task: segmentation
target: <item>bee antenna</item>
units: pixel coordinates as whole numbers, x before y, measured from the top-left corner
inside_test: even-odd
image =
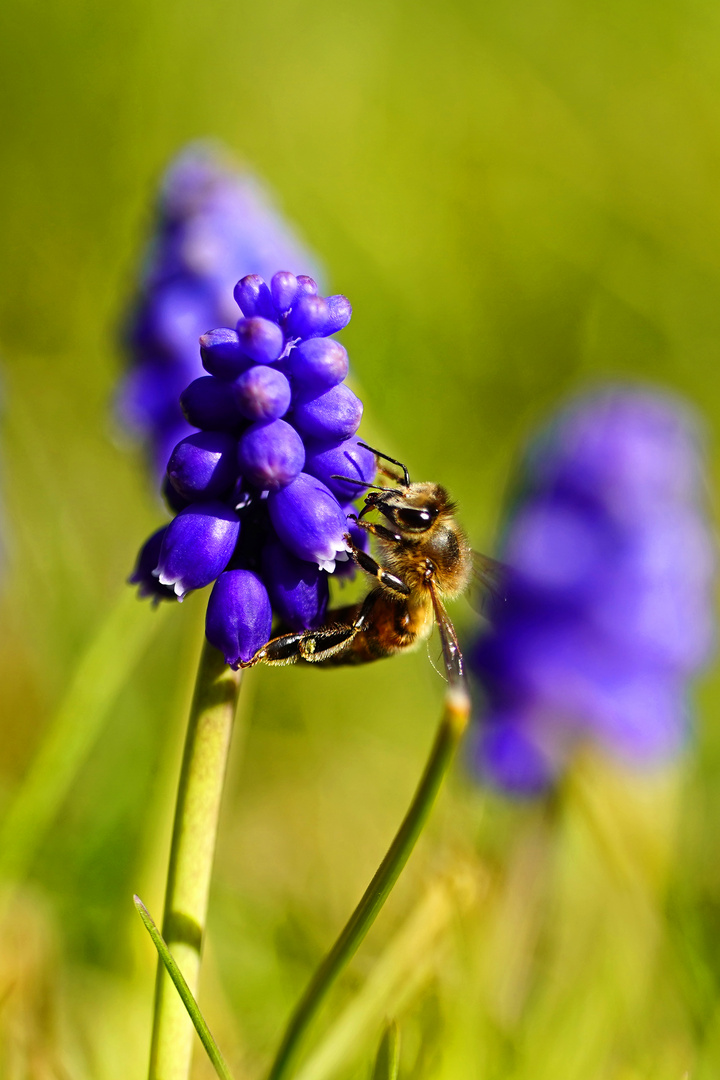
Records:
[[[367,449],[376,455],[376,456],[397,466],[403,471],[404,477],[403,483],[405,487],[409,487],[411,482],[410,481],[408,469],[404,464],[397,460],[392,458],[363,442],[358,442],[358,445],[363,448]]]
[[[336,474],[332,474],[330,478],[344,481],[362,488],[369,488],[384,491],[389,489],[377,485],[358,480],[359,479]]]

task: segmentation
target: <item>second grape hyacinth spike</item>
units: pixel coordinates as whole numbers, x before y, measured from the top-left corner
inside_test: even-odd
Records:
[[[509,509],[500,554],[508,566],[506,595],[492,606],[492,625],[467,652],[469,668],[477,679],[475,764],[485,778],[505,791],[529,795],[546,789],[559,779],[579,745],[592,742],[633,767],[645,767],[672,759],[688,735],[688,679],[709,657],[714,635],[712,584],[715,572],[715,552],[703,506],[703,464],[695,419],[681,401],[648,387],[621,384],[607,386],[578,397],[559,413],[529,446],[517,479],[517,495]]]
[[[307,271],[317,279],[318,261],[300,240],[258,179],[233,161],[230,155],[212,143],[200,142],[189,145],[174,159],[161,181],[153,233],[145,255],[141,281],[124,329],[124,346],[129,363],[116,400],[116,413],[123,428],[144,441],[151,456],[154,473],[162,475],[172,448],[198,424],[185,418],[177,400],[182,390],[203,373],[197,346],[198,337],[215,327],[234,324],[233,288],[241,275],[260,274],[269,281],[279,265],[291,268],[296,273]],[[201,412],[210,404],[197,392],[193,406]]]

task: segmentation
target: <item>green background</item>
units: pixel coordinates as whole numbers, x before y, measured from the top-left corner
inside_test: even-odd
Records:
[[[600,376],[632,376],[678,390],[702,411],[711,439],[720,411],[720,9],[708,0],[530,0],[507,3],[242,3],[128,0],[124,4],[8,0],[0,8],[3,167],[0,173],[3,554],[0,809],[15,798],[81,657],[116,604],[139,543],[162,519],[141,454],[121,441],[108,407],[122,364],[116,330],[133,287],[158,179],[168,160],[191,138],[217,136],[273,187],[286,213],[327,266],[330,287],[351,297],[355,317],[343,335],[365,403],[364,434],[407,462],[413,476],[447,484],[475,547],[491,551],[509,471],[528,429],[570,390]],[[486,796],[460,766],[402,883],[317,1030],[319,1038],[393,943],[430,882],[445,890],[441,942],[412,941],[393,987],[337,1076],[366,1076],[384,1015],[397,1013],[404,1039],[401,1077],[712,1078],[720,1068],[720,920],[718,679],[710,675],[701,687],[697,742],[671,774],[635,778],[589,760],[553,804],[518,808]],[[256,671],[247,681],[221,831],[202,1001],[239,1077],[258,1075],[293,1001],[369,879],[408,801],[439,713],[443,686],[423,652],[360,672]],[[0,932],[0,1064],[8,1076],[131,1077],[144,1071],[155,960],[129,899],[135,890],[158,915],[183,722],[198,648],[204,598],[197,595],[168,613],[135,669],[125,672],[122,644],[107,660],[123,687],[31,862],[26,880],[3,901]],[[474,617],[462,600],[451,612],[463,629]],[[162,618],[139,605],[136,621]]]

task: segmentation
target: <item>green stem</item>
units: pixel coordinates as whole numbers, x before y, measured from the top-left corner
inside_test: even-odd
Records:
[[[197,994],[203,940],[220,805],[241,674],[228,667],[220,653],[205,640],[199,667],[188,727],[178,792],[169,864],[162,933],[193,995]],[[159,960],[149,1074],[150,1080],[187,1080],[190,1071],[193,1042],[192,1024],[163,964]]]
[[[138,896],[134,896],[133,900],[143,922],[157,950],[158,954],[176,989],[220,1080],[232,1080],[232,1076],[189,987],[149,912]]]
[[[443,716],[425,769],[409,809],[388,851],[355,910],[336,942],[315,973],[290,1019],[276,1056],[268,1075],[268,1080],[281,1080],[286,1074],[299,1043],[336,979],[355,953],[369,930],[395,884],[411,853],[426,821],[455,749],[465,729],[469,713],[469,700],[463,686],[457,686],[448,690]]]

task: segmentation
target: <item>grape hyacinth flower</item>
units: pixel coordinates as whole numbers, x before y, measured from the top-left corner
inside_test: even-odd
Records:
[[[197,344],[200,335],[235,318],[232,290],[240,274],[256,273],[269,279],[278,265],[314,271],[315,261],[302,246],[254,176],[238,171],[221,153],[206,144],[191,144],[173,161],[162,182],[156,231],[147,253],[138,295],[124,335],[130,362],[115,405],[122,426],[143,439],[151,450],[156,472],[163,474],[171,448],[193,431],[178,405],[179,394],[192,380],[203,375]]]
[[[207,610],[206,635],[233,667],[247,660],[270,639],[273,616],[290,631],[314,628],[322,624],[328,603],[328,577],[348,555],[349,513],[360,488],[337,476],[353,478],[359,486],[374,480],[376,458],[355,436],[363,411],[361,400],[345,385],[349,364],[345,348],[332,336],[349,322],[352,307],[344,296],[320,297],[313,279],[283,271],[274,274],[269,284],[253,273],[238,281],[234,293],[238,308],[233,328],[223,327],[204,333],[200,339],[203,374],[184,389],[179,400],[192,432],[178,442],[168,458],[165,485],[166,500],[175,517],[168,525],[154,533],[141,550],[131,581],[138,585],[140,597],[181,600],[188,592],[214,583]]]
[[[509,567],[506,596],[492,604],[492,628],[468,651],[469,666],[484,694],[474,748],[476,768],[494,785],[516,794],[533,794],[551,785],[561,774],[577,744],[591,740],[627,763],[638,765],[667,761],[681,746],[688,730],[686,680],[709,656],[713,638],[711,590],[715,553],[702,508],[702,467],[692,416],[677,400],[645,388],[614,385],[579,398],[562,411],[531,445],[520,471],[518,495],[506,521],[500,556]]]

